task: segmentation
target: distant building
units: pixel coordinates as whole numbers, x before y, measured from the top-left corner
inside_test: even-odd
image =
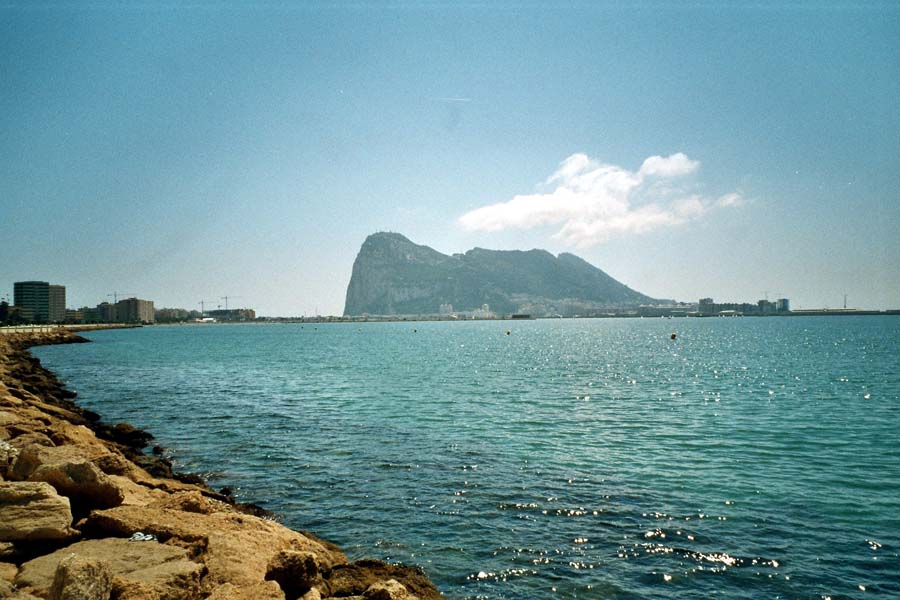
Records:
[[[483,304],[480,309],[475,309],[472,313],[472,317],[478,319],[487,319],[494,318],[494,313],[490,310],[490,306],[487,304]]]
[[[155,322],[155,315],[154,306],[152,301],[135,298],[128,298],[118,301],[115,305],[115,321],[123,323],[138,323],[151,324]]]
[[[224,309],[210,310],[205,313],[207,316],[221,322],[235,322],[255,320],[256,316],[254,309],[240,308],[238,309]]]
[[[453,314],[454,310],[453,309],[453,305],[449,303],[439,305],[439,314],[444,315],[448,315]]]
[[[191,311],[181,308],[162,308],[158,309],[155,309],[155,322],[160,323],[185,322],[196,318],[200,316],[199,311]]]
[[[14,306],[21,308],[20,315],[24,318],[29,318],[29,322],[46,323],[50,321],[50,283],[42,281],[24,281],[14,283]]]
[[[638,314],[643,317],[683,317],[688,315],[689,311],[687,307],[680,305],[641,305],[638,309]]]
[[[14,283],[14,305],[22,309],[18,314],[20,318],[25,319],[29,322],[40,323],[62,323],[66,319],[65,311],[66,295],[65,286],[53,284],[43,281],[24,281]]]
[[[96,307],[98,322],[107,323],[113,323],[118,321],[117,316],[116,305],[107,302],[103,302]]]
[[[768,315],[773,314],[776,310],[776,304],[767,300],[759,300],[757,304],[758,308],[758,314],[764,315]]]
[[[85,322],[85,318],[83,310],[69,309],[65,309],[65,322],[72,324],[81,324]]]
[[[98,323],[102,322],[102,321],[98,307],[82,307],[79,311],[83,316],[83,323]]]
[[[780,299],[775,302],[764,299],[758,300],[755,304],[749,303],[715,303],[712,298],[703,298],[699,300],[697,314],[701,316],[766,316],[789,312],[789,303],[787,299]]]
[[[49,321],[53,323],[63,323],[66,319],[66,289],[64,285],[49,284],[48,289]]]

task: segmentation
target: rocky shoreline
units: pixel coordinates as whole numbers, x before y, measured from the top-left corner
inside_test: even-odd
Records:
[[[153,435],[125,424],[105,425],[97,414],[80,408],[74,402],[75,395],[26,350],[34,345],[88,342],[70,331],[0,335],[0,599],[101,600],[317,600],[328,598],[379,600],[435,600],[443,597],[420,569],[368,559],[350,563],[340,548],[305,531],[293,531],[274,521],[266,511],[254,505],[236,503],[230,495],[209,489],[199,477],[174,473],[171,462],[157,453],[145,454]]]

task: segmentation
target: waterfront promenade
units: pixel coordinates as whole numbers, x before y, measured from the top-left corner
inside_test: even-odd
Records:
[[[0,326],[0,335],[26,334],[28,335],[41,334],[45,334],[57,332],[75,332],[96,330],[130,328],[141,327],[141,325],[125,324],[65,324],[61,325],[57,324],[32,324],[29,325]]]

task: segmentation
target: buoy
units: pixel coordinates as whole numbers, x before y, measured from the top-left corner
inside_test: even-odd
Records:
[[[413,331],[413,333],[417,333],[417,329],[414,328]]]
[[[509,336],[511,332],[509,331],[511,330],[507,330],[506,333],[507,336]]]
[[[672,333],[670,337],[673,340],[675,340],[677,336],[676,337],[676,333]]]

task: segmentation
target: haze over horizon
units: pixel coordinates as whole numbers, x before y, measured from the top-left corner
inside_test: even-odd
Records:
[[[448,255],[475,247],[572,252],[644,295],[690,301],[709,295],[721,302],[788,296],[794,308],[841,307],[846,292],[849,306],[876,309],[900,308],[900,8],[896,3],[799,4],[758,3],[744,7],[655,3],[632,6],[587,3],[475,5],[274,3],[102,4],[8,2],[0,5],[0,241],[0,297],[12,293],[13,281],[36,279],[67,285],[69,307],[98,304],[116,289],[168,306],[196,309],[201,300],[248,306],[269,317],[341,313],[354,259],[366,236],[391,230]]]

